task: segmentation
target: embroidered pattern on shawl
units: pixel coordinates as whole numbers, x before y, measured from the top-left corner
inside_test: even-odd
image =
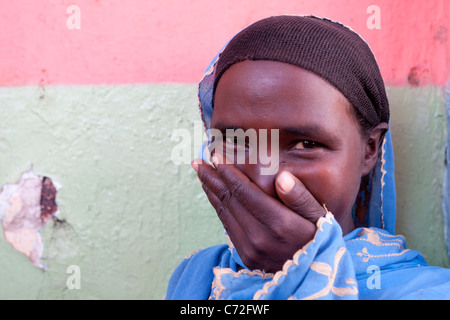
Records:
[[[358,291],[351,261],[341,236],[341,230],[339,225],[334,219],[332,214],[328,212],[325,217],[320,218],[317,223],[317,230],[314,238],[294,254],[293,259],[286,261],[282,269],[274,274],[265,274],[259,270],[253,271],[246,269],[236,271],[229,268],[214,267],[215,278],[212,287],[210,299],[224,299],[243,298],[251,294],[253,299],[307,299],[330,298],[357,298]],[[324,240],[327,244],[327,252],[323,251]],[[332,236],[333,240],[324,235]],[[305,283],[310,284],[305,287]]]
[[[396,206],[393,148],[389,130],[382,145],[377,163],[367,179],[362,180],[361,189],[354,207],[354,218],[357,228],[343,237],[341,228],[330,212],[318,221],[316,234],[312,240],[294,254],[292,259],[287,261],[281,270],[273,274],[266,274],[258,270],[248,270],[243,264],[236,250],[230,241],[227,246],[218,246],[198,251],[187,257],[175,271],[169,283],[167,299],[350,299],[409,298],[450,299],[450,270],[428,266],[425,260],[417,251],[406,249],[405,239],[401,236],[394,236],[395,228]],[[213,111],[213,90],[215,66],[220,56],[220,51],[207,68],[198,88],[199,107],[205,130],[209,140],[210,123]],[[380,269],[381,289],[372,289],[366,284],[370,276],[367,271],[371,265]],[[207,143],[205,143],[199,155],[206,163],[211,163]]]

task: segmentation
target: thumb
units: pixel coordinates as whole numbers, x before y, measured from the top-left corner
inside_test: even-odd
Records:
[[[315,224],[319,218],[326,214],[326,209],[316,200],[299,179],[287,171],[283,171],[277,176],[275,185],[278,195],[284,204],[293,211],[309,221]]]

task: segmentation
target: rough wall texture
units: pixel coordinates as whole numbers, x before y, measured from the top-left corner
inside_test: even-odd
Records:
[[[406,85],[411,68],[417,67],[427,70],[427,82],[444,86],[450,74],[450,62],[448,56],[450,45],[448,39],[450,30],[448,15],[450,4],[447,0],[399,0],[305,0],[224,0],[59,0],[1,0],[0,8],[0,42],[5,45],[0,52],[0,85],[77,84],[127,84],[155,82],[174,82],[193,83],[197,82],[209,61],[233,35],[250,23],[267,16],[281,14],[311,14],[328,17],[350,26],[369,43],[377,58],[384,76],[390,85]],[[374,12],[368,7],[377,6],[379,21],[372,26]],[[79,15],[74,11],[66,10],[73,5],[77,5]]]
[[[0,98],[6,111],[1,114],[4,123],[12,124],[4,128],[0,152],[9,158],[0,168],[0,181],[16,182],[21,173],[33,166],[35,173],[48,175],[61,184],[57,200],[59,209],[58,220],[52,220],[41,231],[44,247],[41,262],[45,269],[38,269],[3,239],[0,243],[0,268],[1,298],[162,298],[171,272],[184,256],[196,249],[225,241],[221,227],[205,197],[189,164],[175,165],[170,158],[171,150],[178,143],[170,139],[174,128],[186,129],[194,136],[194,123],[199,120],[196,108],[196,85],[132,85],[131,86],[57,86],[48,88],[43,99],[39,87],[6,88],[0,89]],[[445,122],[442,95],[439,89],[429,87],[412,89],[388,87],[392,108],[392,131],[397,163],[398,215],[397,231],[407,237],[408,246],[422,251],[433,264],[447,265],[441,210],[445,144]],[[81,290],[67,290],[67,268],[71,265],[80,266],[82,285]]]
[[[388,87],[388,94],[391,106],[391,126],[396,166],[396,181],[398,214],[396,231],[406,237],[408,247],[417,249],[423,253],[430,263],[448,267],[448,259],[445,241],[444,228],[444,216],[442,211],[447,127],[443,89],[431,86],[417,88]]]
[[[189,164],[174,164],[170,155],[177,142],[170,139],[175,129],[186,129],[194,136],[193,127],[198,119],[196,85],[210,59],[233,34],[249,23],[271,14],[294,13],[326,16],[349,25],[366,39],[374,51],[387,84],[392,112],[392,132],[396,157],[398,204],[397,232],[406,236],[408,247],[421,250],[432,264],[448,266],[442,205],[447,126],[443,87],[450,76],[448,1],[376,1],[380,9],[381,29],[369,29],[367,25],[369,1],[346,0],[338,1],[268,1],[161,1],[127,0],[127,5],[122,1],[60,1],[0,0],[0,40],[4,45],[0,51],[0,185],[16,184],[23,173],[32,168],[36,175],[49,177],[60,184],[56,200],[59,212],[40,231],[43,249],[38,259],[43,268],[34,266],[25,255],[15,249],[0,231],[0,298],[42,299],[99,298],[162,298],[170,275],[177,264],[191,251],[224,241],[222,228],[212,208],[207,201]],[[66,9],[73,4],[79,5],[81,16],[80,29],[68,29]],[[68,285],[72,276],[79,276],[80,288]]]
[[[57,199],[59,209],[58,220],[49,222],[41,231],[44,247],[41,261],[46,271],[37,268],[2,238],[0,242],[0,298],[163,298],[169,276],[177,263],[192,250],[224,241],[222,229],[204,196],[194,172],[189,164],[174,165],[170,158],[171,150],[175,144],[171,139],[173,128],[182,128],[193,131],[194,121],[198,121],[196,85],[164,85],[105,86],[56,86],[47,88],[43,99],[39,87],[0,88],[1,111],[2,131],[0,154],[5,155],[0,166],[0,181],[15,183],[22,173],[32,166],[35,172],[51,177],[61,184]],[[79,265],[81,273],[81,290],[66,289],[66,269],[71,265]]]

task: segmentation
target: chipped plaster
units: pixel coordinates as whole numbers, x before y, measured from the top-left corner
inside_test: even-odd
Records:
[[[40,232],[42,227],[46,225],[48,219],[57,214],[57,207],[53,206],[50,211],[43,208],[43,190],[53,189],[56,193],[56,187],[49,178],[36,175],[31,168],[22,174],[19,180],[16,184],[6,184],[1,188],[0,195],[0,221],[3,229],[5,240],[9,242],[16,250],[26,255],[34,266],[44,268],[41,259],[43,251],[43,244]],[[41,214],[46,211],[46,214]],[[48,194],[52,192],[45,192]]]

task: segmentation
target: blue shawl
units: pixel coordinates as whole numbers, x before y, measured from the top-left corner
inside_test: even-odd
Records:
[[[383,142],[378,161],[371,174],[362,181],[361,190],[356,200],[353,212],[356,229],[344,236],[338,223],[330,212],[318,220],[316,233],[312,240],[296,252],[292,258],[286,261],[282,269],[275,273],[265,273],[259,270],[249,270],[242,262],[236,250],[227,236],[228,244],[220,245],[197,251],[187,256],[174,272],[169,282],[166,299],[273,299],[450,299],[450,270],[438,267],[429,266],[419,252],[407,249],[404,238],[395,234],[396,203],[393,150],[389,131]],[[208,135],[213,109],[213,89],[215,65],[220,55],[220,52],[209,65],[199,86],[199,105],[205,130]],[[205,146],[201,155],[205,161],[209,161],[209,154]]]

